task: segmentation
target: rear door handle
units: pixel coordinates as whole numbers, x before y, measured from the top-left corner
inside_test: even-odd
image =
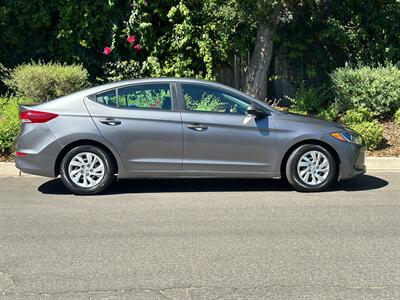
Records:
[[[108,118],[106,119],[102,119],[101,118],[100,123],[107,125],[112,126],[120,125],[122,121],[111,118]]]
[[[208,126],[207,126],[203,124],[193,123],[195,124],[187,124],[187,128],[197,131],[203,131],[208,129]]]

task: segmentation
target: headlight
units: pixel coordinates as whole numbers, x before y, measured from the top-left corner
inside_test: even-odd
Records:
[[[344,142],[346,142],[355,144],[359,145],[363,145],[363,142],[362,137],[357,134],[349,132],[335,132],[330,134],[333,137]]]

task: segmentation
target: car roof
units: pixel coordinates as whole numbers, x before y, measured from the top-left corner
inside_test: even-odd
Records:
[[[82,90],[76,92],[53,100],[53,104],[66,101],[70,101],[73,99],[82,99],[91,95],[103,92],[112,89],[132,85],[154,83],[184,83],[203,84],[205,85],[223,89],[230,92],[241,95],[246,98],[250,101],[256,102],[265,106],[269,107],[269,109],[274,111],[276,110],[265,103],[246,94],[236,89],[217,82],[199,79],[187,78],[180,77],[176,78],[164,77],[166,78],[144,78],[138,79],[117,81],[105,84],[92,87]]]
[[[125,80],[117,81],[89,88],[83,91],[87,92],[88,95],[115,88],[118,88],[123,86],[130,85],[154,83],[190,83],[205,84],[211,86],[219,87],[231,90],[235,92],[239,92],[238,90],[217,82],[199,79],[189,78],[185,78],[181,77],[177,78],[169,77],[163,78],[143,78],[139,79]]]

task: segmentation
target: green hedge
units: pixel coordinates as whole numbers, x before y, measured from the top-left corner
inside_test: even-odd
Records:
[[[366,67],[352,68],[348,66],[337,69],[331,74],[331,78],[332,88],[335,95],[335,103],[338,109],[342,112],[356,108],[364,108],[368,110],[375,116],[380,116],[393,115],[396,110],[400,108],[400,69],[392,65],[386,66],[374,67]]]
[[[382,125],[381,125],[375,121],[367,121],[361,123],[349,124],[350,129],[351,128],[360,134],[365,142],[369,150],[374,150],[378,148],[381,144],[383,140],[383,129]]]
[[[29,99],[15,98],[0,98],[0,153],[8,155],[13,151],[13,142],[16,136],[18,135],[20,127],[19,113],[19,109],[18,105],[24,103],[32,103],[33,101]]]
[[[40,102],[51,100],[55,98],[69,94],[88,86],[88,72],[80,65],[65,65],[58,63],[51,63],[45,64],[32,62],[32,63],[18,66],[12,71],[9,79],[5,80],[6,85],[15,92],[16,96],[22,98],[30,98]]]
[[[348,110],[341,118],[341,122],[345,124],[359,124],[359,123],[372,121],[373,117],[373,116],[370,112],[370,111],[364,108],[357,108],[359,109]]]

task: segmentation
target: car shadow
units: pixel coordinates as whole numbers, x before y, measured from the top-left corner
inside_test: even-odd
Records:
[[[107,195],[133,193],[156,193],[179,192],[251,192],[255,191],[294,192],[288,183],[284,180],[262,179],[130,179],[116,180],[111,187],[102,194]],[[342,181],[333,185],[327,192],[344,191],[361,191],[379,189],[389,184],[387,181],[377,177],[369,175],[361,175],[351,179]],[[44,194],[71,194],[64,186],[60,178],[56,178],[46,182],[39,186],[38,190]]]

